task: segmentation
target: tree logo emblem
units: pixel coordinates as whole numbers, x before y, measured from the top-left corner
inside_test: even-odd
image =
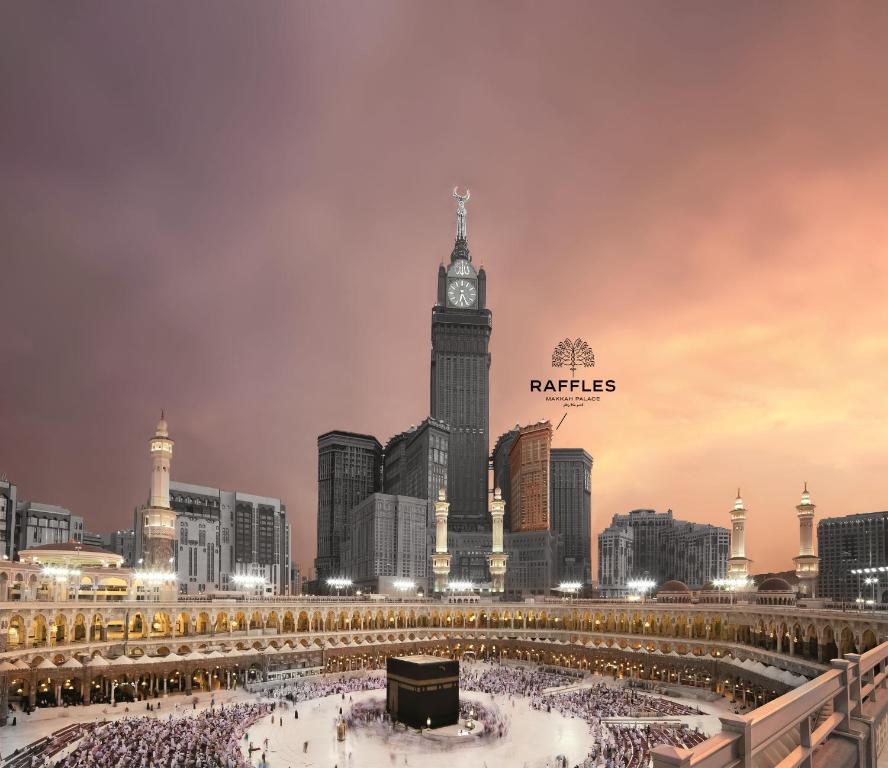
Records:
[[[588,344],[579,337],[574,341],[567,338],[557,344],[552,355],[552,367],[569,367],[573,376],[578,367],[595,367],[594,353]]]

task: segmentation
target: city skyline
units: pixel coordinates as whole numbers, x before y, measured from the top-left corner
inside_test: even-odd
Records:
[[[147,496],[144,445],[162,407],[178,442],[173,478],[276,495],[287,503],[297,563],[305,570],[314,561],[318,434],[342,428],[387,438],[428,416],[429,311],[435,300],[432,273],[453,248],[452,186],[471,187],[469,237],[474,263],[486,268],[496,331],[492,338],[490,443],[514,425],[562,415],[528,391],[528,379],[551,376],[550,350],[566,336],[586,338],[618,392],[569,414],[553,437],[553,447],[582,446],[592,454],[592,541],[614,516],[638,508],[673,509],[681,519],[727,527],[738,484],[748,509],[746,537],[753,572],[788,570],[799,546],[795,505],[806,480],[820,519],[888,508],[881,477],[888,448],[883,390],[888,369],[888,266],[880,255],[887,233],[888,158],[881,135],[888,108],[877,99],[886,57],[876,25],[833,5],[814,15],[789,6],[739,11],[700,5],[693,19],[652,7],[607,12],[571,7],[557,23],[527,6],[508,16],[476,7],[462,14],[405,5],[398,14],[332,7],[252,15],[237,10],[207,28],[205,15],[184,8],[176,30],[143,9],[104,8],[101,36],[89,18],[58,15],[35,3],[0,28],[4,51],[0,79],[15,108],[0,123],[0,154],[6,173],[0,211],[5,299],[0,305],[0,349],[9,370],[0,380],[0,470],[18,485],[20,498],[66,506],[92,531],[125,528]],[[216,67],[247,24],[255,33],[227,78]]]

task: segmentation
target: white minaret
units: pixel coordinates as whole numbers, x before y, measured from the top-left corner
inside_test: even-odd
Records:
[[[793,559],[796,566],[796,574],[799,580],[799,596],[814,598],[819,567],[819,558],[814,554],[813,533],[814,511],[816,507],[812,502],[805,482],[800,504],[796,506],[799,522],[799,530],[800,542],[799,555]]]
[[[747,510],[745,509],[739,488],[731,514],[732,527],[731,544],[731,556],[728,561],[728,579],[747,579],[749,575],[749,565],[752,561],[746,557],[745,548],[745,522]]]
[[[171,460],[174,442],[169,436],[167,424],[163,410],[154,435],[149,441],[152,466],[149,500],[149,504],[141,510],[141,517],[143,544],[142,551],[143,567],[147,570],[171,571],[174,548],[176,514],[170,507],[169,493]]]
[[[174,442],[169,436],[167,424],[162,410],[160,419],[157,425],[155,434],[150,441],[150,453],[152,460],[152,473],[149,506],[153,508],[170,509],[169,496],[170,472],[172,453]]]
[[[451,556],[447,551],[447,523],[450,503],[446,501],[446,492],[442,486],[438,493],[438,499],[435,504],[436,534],[435,550],[432,556],[432,568],[434,575],[434,592],[441,593],[446,591],[449,579]]]
[[[488,556],[488,563],[492,584],[491,591],[497,593],[505,592],[505,578],[508,555],[504,553],[503,538],[503,523],[505,511],[505,503],[502,499],[501,489],[496,487],[493,498],[488,505],[492,520],[492,547],[491,552]]]

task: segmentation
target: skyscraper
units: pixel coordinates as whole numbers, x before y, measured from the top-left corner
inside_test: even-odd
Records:
[[[348,513],[349,535],[342,553],[343,572],[360,588],[374,591],[383,591],[383,584],[394,579],[409,579],[425,590],[430,565],[426,545],[429,511],[433,504],[429,500],[375,492],[357,504]]]
[[[550,456],[550,508],[551,526],[554,532],[559,535],[559,563],[558,576],[560,581],[579,581],[585,583],[591,582],[591,474],[593,459],[585,450],[577,448],[552,448]]]
[[[475,270],[467,244],[465,203],[470,195],[458,195],[453,191],[458,203],[456,239],[448,268],[441,264],[438,274],[437,302],[432,311],[430,398],[430,415],[450,426],[448,462],[448,499],[451,503],[449,523],[451,530],[474,530],[487,524],[489,390],[490,355],[488,349],[492,326],[492,314],[486,307],[486,275],[483,269]]]
[[[216,590],[242,590],[235,577],[244,576],[265,578],[263,591],[270,594],[285,595],[289,587],[291,530],[286,515],[286,506],[280,499],[174,481],[170,485],[170,505],[176,513],[177,535],[175,563],[179,576],[179,589],[181,594],[193,594]]]
[[[373,493],[379,491],[381,482],[382,447],[378,440],[372,436],[342,431],[332,431],[318,436],[318,496],[316,577],[321,583],[328,578],[342,575],[341,554],[346,533],[347,512]]]
[[[509,456],[511,492],[510,497],[510,531],[514,533],[519,532],[550,530],[549,505],[549,468],[552,433],[551,424],[545,420],[537,423],[520,428],[518,436],[511,445]]]
[[[633,510],[627,515],[613,515],[612,524],[598,536],[599,556],[599,588],[604,596],[617,597],[627,594],[626,581],[632,578],[648,578],[660,584],[673,580],[682,581],[692,589],[700,589],[712,580],[725,577],[727,572],[730,535],[727,529],[711,525],[675,520],[671,510],[661,513],[646,509]]]
[[[386,445],[384,455],[382,493],[432,500],[436,498],[440,488],[447,490],[447,472],[450,430],[446,424],[429,417],[419,425],[391,438]]]
[[[514,428],[504,433],[497,439],[491,458],[491,462],[493,473],[492,487],[501,489],[502,499],[506,506],[507,513],[504,518],[504,531],[510,531],[510,517],[508,513],[511,502],[511,489],[509,455],[511,447],[519,432],[520,427],[516,424]]]
[[[816,595],[821,598],[838,601],[853,601],[857,599],[873,599],[877,602],[885,602],[888,598],[888,579],[885,572],[878,569],[888,566],[888,510],[821,519],[817,526],[817,548],[819,556],[819,572]],[[876,578],[878,582],[866,584],[866,578]],[[858,572],[866,567],[874,570],[864,574]]]

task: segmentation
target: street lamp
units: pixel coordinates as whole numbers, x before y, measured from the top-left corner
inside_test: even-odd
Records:
[[[556,589],[557,591],[571,595],[575,598],[578,593],[582,588],[582,582],[574,581],[576,582],[561,582]]]
[[[879,578],[874,576],[872,577],[868,577],[864,579],[864,583],[872,587],[872,600],[867,602],[875,606],[876,601],[876,586],[879,582]]]
[[[644,601],[647,592],[652,591],[657,585],[655,581],[648,579],[640,579],[636,580],[627,581],[627,587],[640,595],[642,601]]]
[[[337,597],[340,597],[340,590],[347,589],[352,586],[353,583],[351,579],[340,577],[330,577],[326,582],[329,588],[335,588],[337,591]]]

